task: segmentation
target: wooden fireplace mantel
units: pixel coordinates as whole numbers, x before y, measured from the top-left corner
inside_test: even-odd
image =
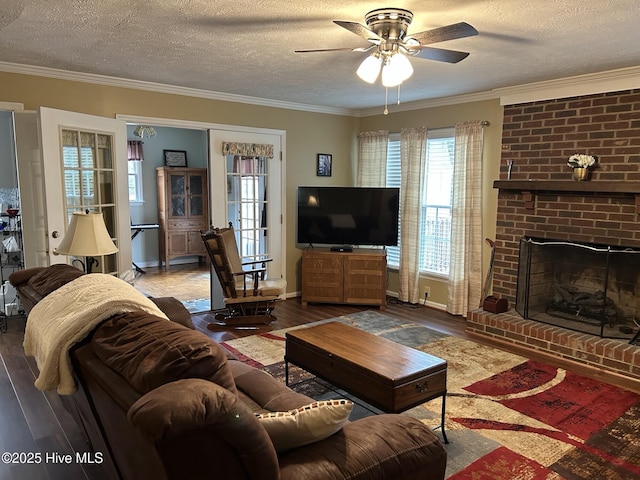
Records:
[[[527,209],[533,209],[533,196],[538,193],[547,192],[555,192],[569,194],[608,194],[612,196],[621,195],[635,195],[636,214],[640,214],[640,182],[618,181],[584,181],[544,180],[533,180],[529,181],[523,180],[495,180],[492,187],[501,190],[519,191],[525,195],[525,204]]]
[[[495,180],[492,187],[503,190],[510,190],[536,192],[560,192],[591,193],[633,194],[640,195],[640,182],[618,181],[588,181],[584,182],[555,180],[532,181],[520,180]]]

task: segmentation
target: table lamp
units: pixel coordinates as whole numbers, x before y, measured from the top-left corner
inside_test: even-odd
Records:
[[[85,273],[90,273],[92,268],[93,264],[98,264],[98,260],[93,257],[112,254],[118,252],[118,249],[113,242],[107,230],[102,213],[90,213],[87,209],[86,213],[80,212],[73,212],[69,226],[65,235],[62,241],[55,252],[59,254],[69,255],[77,257],[85,257],[85,261],[83,265]]]

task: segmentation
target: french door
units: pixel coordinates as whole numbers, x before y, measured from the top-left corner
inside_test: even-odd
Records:
[[[116,254],[101,257],[96,268],[91,271],[119,275],[131,269],[131,252],[126,145],[126,128],[125,121],[41,107],[38,113],[41,144],[45,197],[46,234],[48,241],[47,255],[49,264],[69,262],[68,256],[55,254],[55,249],[61,242],[73,211],[88,211],[102,214],[108,231],[119,250]]]
[[[284,278],[283,214],[282,210],[284,193],[282,184],[281,137],[275,134],[214,130],[210,130],[210,140],[211,218],[214,226],[223,227],[231,223],[236,233],[236,238],[242,260],[255,260],[265,256],[274,259],[267,264],[269,278]],[[255,153],[223,152],[223,144],[234,143],[240,145],[254,145],[271,146],[272,154],[258,148]]]

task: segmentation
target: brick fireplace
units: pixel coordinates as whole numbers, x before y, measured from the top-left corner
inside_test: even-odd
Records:
[[[520,238],[529,237],[640,248],[640,90],[623,91],[505,106],[503,127],[500,178],[493,183],[498,190],[498,200],[493,287],[494,295],[505,298],[514,306],[516,295]],[[603,338],[525,319],[513,310],[498,315],[476,310],[468,316],[467,331],[503,342],[517,345],[640,380],[640,348],[625,341]],[[593,170],[590,182],[576,182],[571,179],[571,168],[567,166],[567,158],[574,153],[585,153],[599,156],[599,167]],[[513,160],[511,178],[507,180],[507,160]]]

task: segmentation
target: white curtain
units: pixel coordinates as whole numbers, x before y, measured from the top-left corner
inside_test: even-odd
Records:
[[[401,163],[400,214],[401,222],[399,276],[400,283],[399,290],[399,300],[405,302],[418,303],[420,299],[419,288],[419,258],[421,211],[423,194],[426,157],[427,135],[427,129],[422,127],[401,130]]]
[[[467,316],[467,311],[478,307],[481,301],[482,277],[482,173],[483,127],[481,121],[467,121],[455,125],[455,146],[451,238],[451,248],[448,289],[447,311],[453,314]]]
[[[358,134],[359,149],[357,175],[357,186],[366,187],[384,187],[386,183],[386,168],[388,139],[389,133],[385,130],[377,130],[379,131],[363,132]]]

